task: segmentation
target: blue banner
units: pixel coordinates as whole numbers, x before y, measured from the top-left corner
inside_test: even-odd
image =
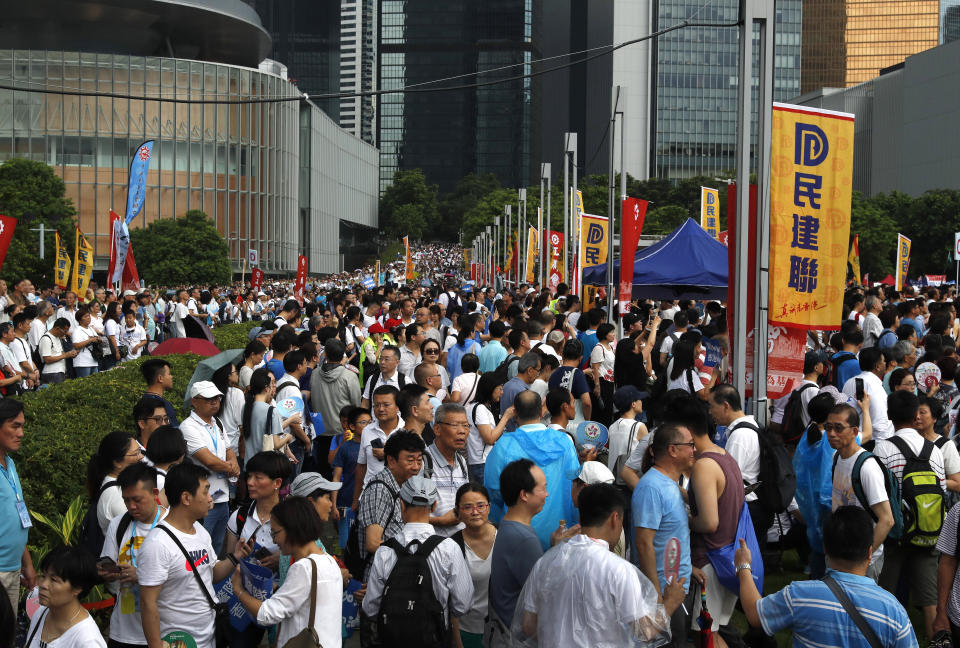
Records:
[[[376,284],[373,277],[366,277],[362,282],[362,286],[369,290],[374,288]]]
[[[272,595],[274,575],[271,570],[247,559],[240,563],[240,567],[243,574],[243,586],[248,593],[262,602]],[[214,586],[218,600],[228,606],[231,625],[238,631],[243,631],[254,619],[235,595],[230,576]],[[257,544],[255,548],[260,548]]]
[[[127,201],[124,223],[128,225],[141,210],[145,200],[145,186],[154,144],[154,140],[148,140],[140,145],[133,157],[130,168]]]

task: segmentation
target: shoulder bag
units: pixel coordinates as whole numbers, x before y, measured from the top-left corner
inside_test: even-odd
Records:
[[[311,584],[309,621],[307,627],[302,630],[287,641],[282,648],[322,648],[315,627],[316,600],[317,582],[317,568],[316,563],[309,555],[306,559],[311,563],[311,571],[312,575]]]
[[[192,572],[199,586],[215,615],[214,626],[214,638],[216,648],[229,648],[229,632],[230,622],[229,610],[226,604],[214,601],[197,570],[195,565]],[[170,537],[180,550],[187,561],[193,566],[193,562],[185,548],[173,532],[163,524],[157,526],[161,529]]]
[[[841,586],[835,581],[831,575],[826,575],[822,580],[828,587],[854,623],[862,633],[868,644],[872,648],[883,648],[883,644],[872,627],[868,623],[861,613],[849,598]]]

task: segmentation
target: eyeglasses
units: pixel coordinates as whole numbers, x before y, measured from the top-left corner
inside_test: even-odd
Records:
[[[676,443],[672,443],[669,445],[674,446],[684,446],[688,447],[692,449],[695,448],[695,442],[691,441],[690,442]]]
[[[142,420],[146,421],[148,420],[153,422],[159,425],[164,425],[169,424],[170,420],[169,416],[165,415],[155,416],[146,417]]]
[[[438,423],[442,424],[449,427],[457,429],[465,429],[469,430],[470,426],[468,422],[458,423],[451,423],[444,421],[439,421]]]
[[[840,424],[832,424],[828,423],[824,425],[824,431],[828,432],[832,432],[834,431],[839,433],[852,426]]]
[[[476,504],[463,504],[458,507],[462,512],[470,513],[475,511],[481,513],[486,511],[490,508],[488,503],[478,503]]]

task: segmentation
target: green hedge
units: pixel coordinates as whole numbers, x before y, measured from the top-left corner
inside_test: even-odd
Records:
[[[249,341],[248,336],[250,330],[262,322],[250,321],[246,322],[226,325],[214,328],[212,330],[216,346],[222,351],[240,348],[245,348]]]
[[[65,513],[73,499],[84,494],[87,461],[95,452],[102,437],[115,430],[127,430],[133,433],[132,408],[145,391],[145,385],[139,367],[146,358],[121,364],[118,368],[23,395],[26,422],[21,450],[14,455],[29,508],[48,516]],[[174,389],[165,395],[183,419],[183,398],[188,383],[197,364],[202,358],[195,355],[165,355],[174,375]]]

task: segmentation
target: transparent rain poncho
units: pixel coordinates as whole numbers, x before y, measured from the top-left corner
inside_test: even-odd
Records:
[[[650,647],[660,646],[670,640],[670,619],[652,584],[635,566],[610,552],[607,543],[580,534],[548,551],[534,566],[520,594],[511,629],[512,645],[530,648],[538,646],[554,648],[620,648],[625,646]]]

